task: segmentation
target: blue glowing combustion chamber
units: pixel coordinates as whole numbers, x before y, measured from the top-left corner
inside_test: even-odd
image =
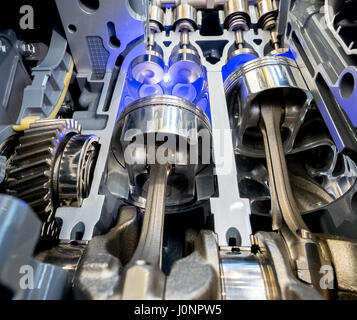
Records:
[[[240,54],[231,58],[228,62],[222,69],[222,73],[223,81],[225,81],[231,73],[238,69],[241,66],[248,62],[258,58],[256,55],[247,53],[243,53],[245,54]],[[295,60],[295,58],[291,50],[291,49],[285,53],[277,55],[279,56],[286,57]]]
[[[129,68],[119,109],[118,116],[128,105],[137,100],[145,97],[157,95],[171,95],[183,98],[193,103],[205,113],[211,122],[208,87],[207,82],[207,76],[205,68],[201,67],[203,73],[193,82],[190,81],[190,75],[184,64],[182,64],[182,69],[174,71],[181,76],[175,79],[171,79],[169,71],[167,66],[164,66],[164,74],[162,80],[157,83],[153,83],[152,78],[153,74],[149,71],[140,73],[145,76],[138,80],[134,78],[131,67]]]

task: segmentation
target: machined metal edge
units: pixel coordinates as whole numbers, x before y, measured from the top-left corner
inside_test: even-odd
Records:
[[[127,115],[136,110],[142,108],[161,105],[166,106],[171,106],[176,107],[187,110],[193,113],[203,121],[206,125],[207,129],[211,131],[211,127],[209,119],[205,113],[199,108],[189,101],[185,99],[174,96],[168,95],[157,95],[155,96],[145,97],[137,100],[132,103],[125,108],[121,113],[118,119],[118,123],[119,122],[124,119]]]
[[[246,63],[229,75],[229,76],[224,83],[225,91],[226,95],[230,93],[234,89],[238,82],[240,78],[249,72],[253,70],[273,65],[286,66],[292,68],[298,69],[297,65],[294,60],[285,57],[273,56],[266,56],[266,57],[255,59]]]

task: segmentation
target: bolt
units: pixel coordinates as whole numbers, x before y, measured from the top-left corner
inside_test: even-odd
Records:
[[[18,47],[20,52],[23,57],[28,57],[33,56],[36,52],[36,50],[35,46],[31,43],[27,43],[23,41],[21,41]]]

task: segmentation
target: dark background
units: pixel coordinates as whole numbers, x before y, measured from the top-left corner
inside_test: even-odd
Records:
[[[16,32],[18,36],[25,40],[32,42],[47,42],[51,35],[54,25],[59,26],[58,21],[59,18],[55,2],[54,0],[1,0],[2,7],[0,9],[0,29],[12,29]],[[34,13],[34,29],[21,30],[19,22],[23,14],[20,14],[20,8],[24,5],[29,5],[33,7]]]

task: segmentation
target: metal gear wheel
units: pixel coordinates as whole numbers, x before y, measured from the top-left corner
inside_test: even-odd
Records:
[[[58,119],[52,120],[43,120],[37,121],[31,125],[29,129],[24,131],[23,136],[19,138],[19,144],[15,149],[15,153],[9,158],[9,167],[7,175],[7,192],[27,202],[38,215],[43,222],[41,237],[53,237],[55,233],[58,233],[58,226],[54,218],[55,208],[60,204],[53,191],[53,187],[55,178],[63,151],[68,141],[75,135],[81,132],[81,127],[75,120]]]
[[[81,206],[83,199],[88,197],[98,152],[98,137],[91,135],[74,135],[67,143],[63,152],[59,167],[57,181],[58,181],[56,190],[58,194],[60,205],[67,206]]]

